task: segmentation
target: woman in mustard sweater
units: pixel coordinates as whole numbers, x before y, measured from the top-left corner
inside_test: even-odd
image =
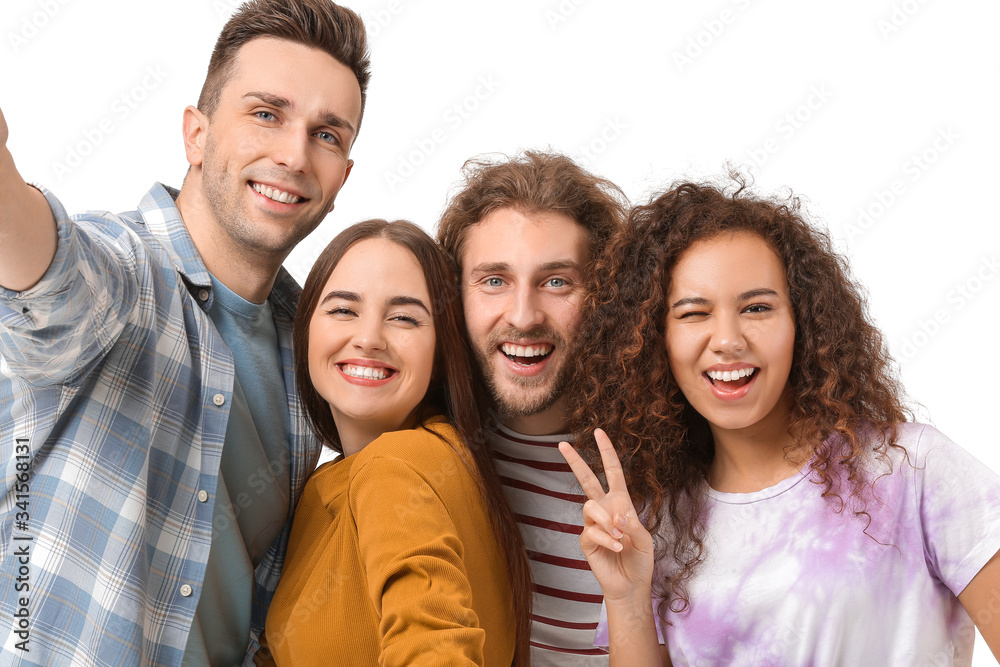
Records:
[[[302,400],[318,437],[343,456],[318,468],[307,484],[296,512],[282,578],[269,611],[258,664],[294,665],[527,665],[530,609],[530,576],[521,540],[481,437],[461,308],[455,280],[441,249],[421,230],[409,222],[375,220],[357,224],[337,236],[318,259],[305,284],[294,326],[297,380]]]

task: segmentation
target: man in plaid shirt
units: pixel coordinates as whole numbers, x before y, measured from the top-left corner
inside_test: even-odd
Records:
[[[350,151],[360,126],[369,74],[365,29],[357,15],[326,0],[255,0],[242,7],[225,27],[216,45],[198,106],[185,109],[183,131],[190,170],[180,191],[156,183],[131,213],[93,213],[70,218],[53,194],[24,183],[7,148],[8,124],[0,113],[0,454],[0,664],[37,665],[240,664],[252,653],[280,573],[294,505],[321,448],[309,432],[294,384],[290,332],[299,288],[280,265],[293,247],[324,219],[351,170]]]

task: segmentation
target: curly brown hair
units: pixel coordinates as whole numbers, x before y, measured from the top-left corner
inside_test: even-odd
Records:
[[[667,301],[672,271],[683,254],[695,242],[721,234],[748,232],[763,238],[783,261],[796,327],[790,382],[792,405],[789,427],[795,450],[815,454],[810,465],[837,512],[848,506],[854,514],[869,518],[863,502],[867,481],[862,458],[873,452],[884,459],[887,448],[895,445],[897,426],[909,417],[897,375],[883,337],[868,315],[863,290],[852,280],[846,261],[834,251],[828,234],[806,223],[797,197],[774,201],[751,194],[740,174],[730,174],[731,181],[722,187],[709,183],[680,182],[629,213],[628,221],[597,260],[583,314],[576,371],[581,388],[573,408],[579,448],[594,462],[593,428],[602,427],[615,444],[623,463],[629,490],[656,541],[656,561],[667,564],[660,592],[674,611],[682,611],[688,604],[686,584],[703,555],[704,486],[715,448],[707,422],[689,405],[670,373],[665,342]],[[840,489],[838,479],[846,479],[847,489]]]

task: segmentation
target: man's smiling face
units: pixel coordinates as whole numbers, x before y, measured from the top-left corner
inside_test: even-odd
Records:
[[[201,166],[204,196],[215,220],[217,239],[224,245],[262,256],[283,258],[297,243],[315,228],[333,208],[334,200],[352,168],[349,154],[361,116],[361,94],[358,81],[350,69],[321,50],[274,38],[257,38],[242,47],[233,65],[234,71],[221,92],[219,104],[209,120]]]
[[[584,293],[584,269],[589,259],[589,240],[585,229],[571,218],[556,212],[523,212],[509,207],[493,211],[468,230],[461,257],[463,306],[472,346],[495,404],[502,416],[515,421],[525,417],[550,417],[561,425],[564,406],[560,400],[567,382]]]

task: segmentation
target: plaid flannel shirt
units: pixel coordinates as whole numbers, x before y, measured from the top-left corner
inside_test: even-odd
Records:
[[[214,499],[233,388],[234,361],[207,313],[213,298],[211,280],[173,202],[178,192],[156,183],[133,213],[92,212],[69,219],[59,201],[45,192],[59,229],[56,257],[39,284],[25,292],[0,291],[0,665],[179,665],[197,604],[210,548]],[[256,572],[252,633],[259,633],[280,574],[295,504],[319,454],[319,444],[311,435],[295,388],[290,327],[300,288],[282,268],[270,297],[279,339],[287,395],[274,395],[290,409],[288,464],[291,494],[288,521]]]

